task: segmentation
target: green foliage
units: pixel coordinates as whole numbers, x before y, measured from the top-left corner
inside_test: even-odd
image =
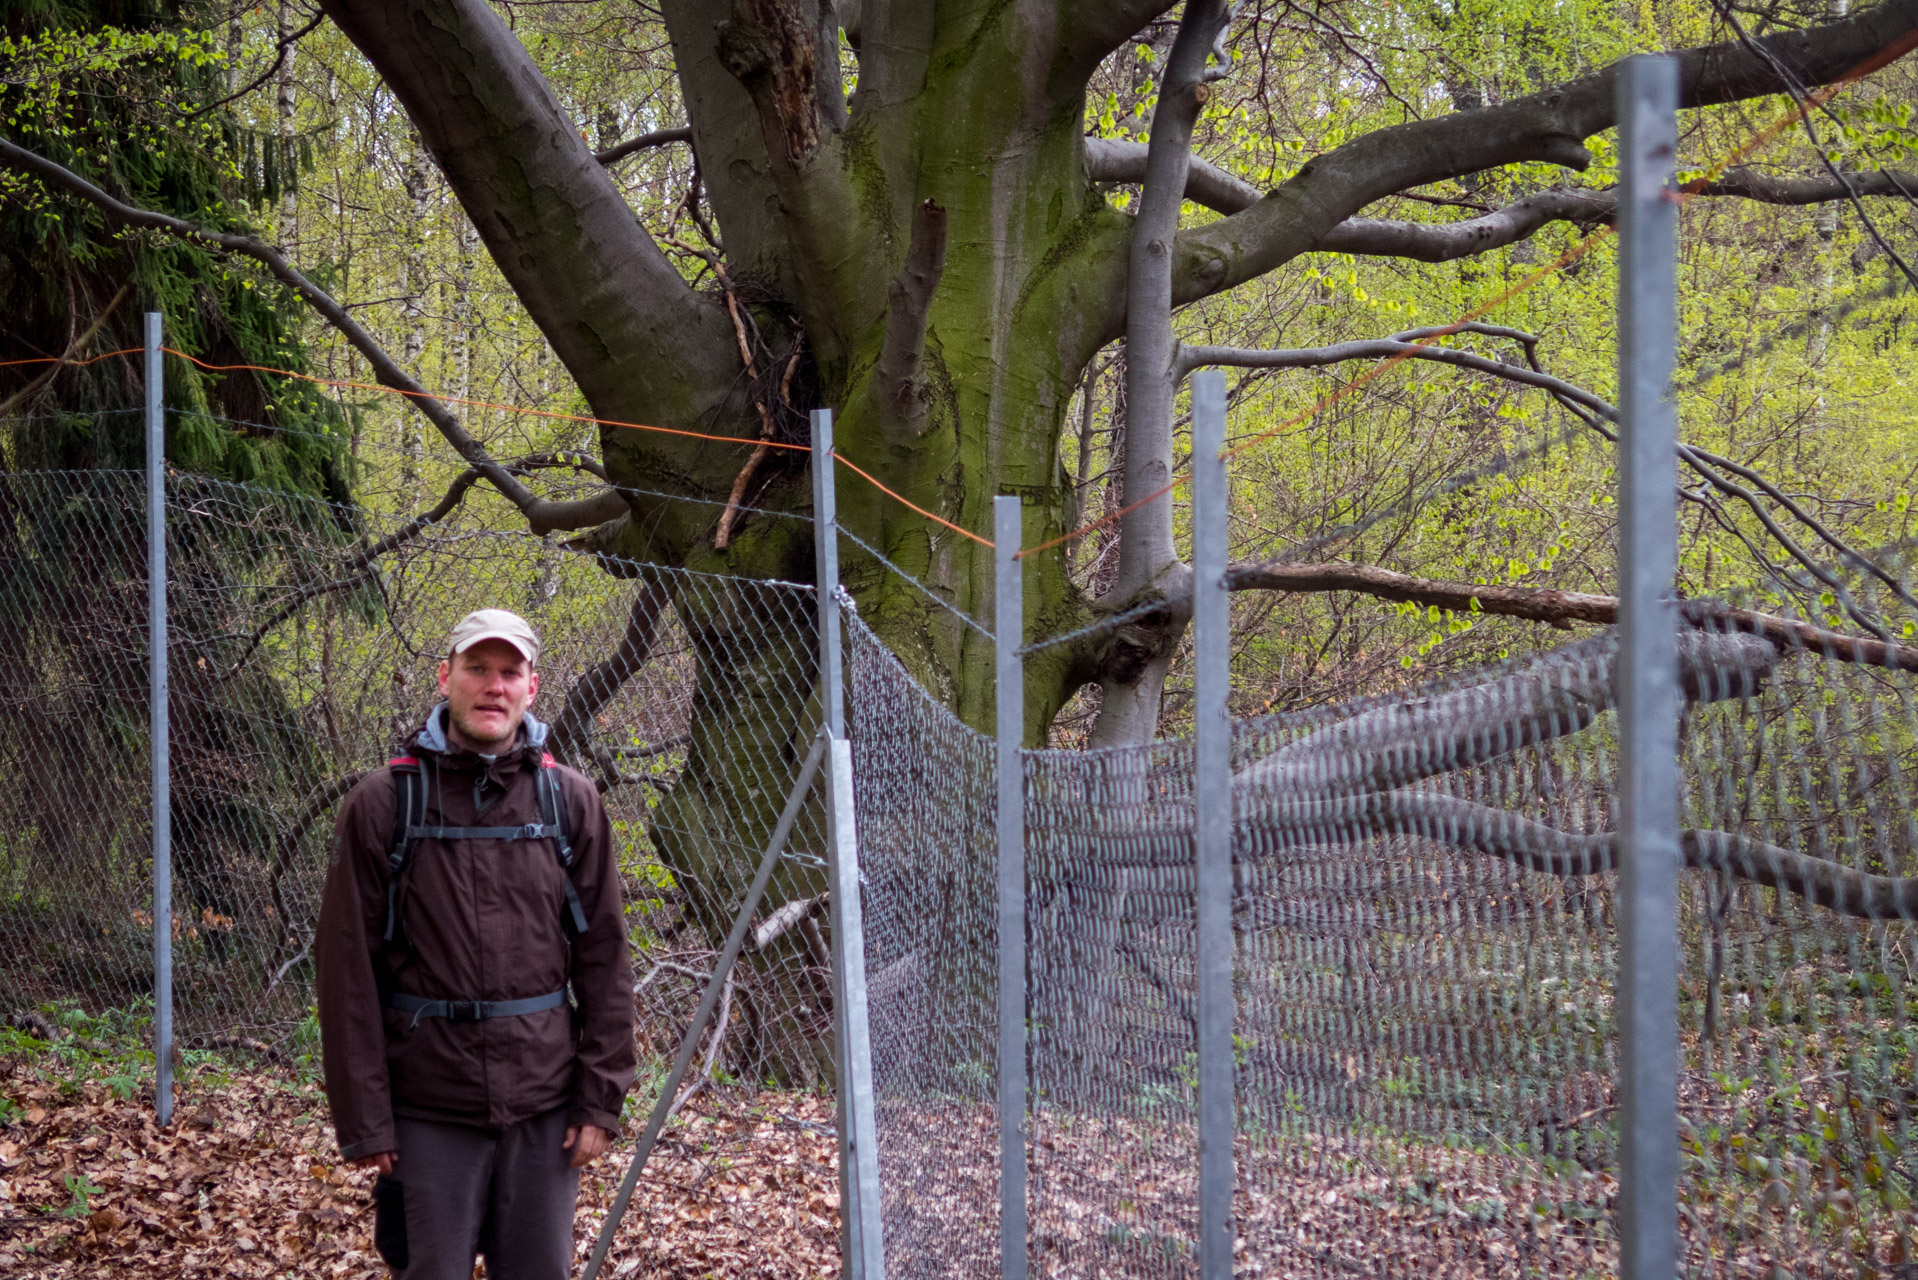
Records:
[[[0,105],[9,135],[127,201],[225,230],[251,232],[250,212],[291,196],[304,142],[242,127],[229,114],[196,110],[224,92],[224,56],[195,24],[201,7],[129,5],[100,1],[15,11],[0,39]],[[124,232],[89,205],[8,169],[0,177],[0,353],[13,360],[49,356],[92,322],[106,318],[91,353],[139,346],[141,310],[161,310],[168,344],[215,365],[257,365],[301,371],[307,367],[300,306],[258,269],[167,237]],[[245,369],[215,374],[170,356],[166,372],[170,462],[185,469],[262,486],[348,498],[341,456],[346,424],[341,411],[309,385]],[[114,359],[64,371],[25,406],[35,417],[8,425],[6,460],[12,468],[120,468],[138,465],[144,446],[136,418],[105,415],[140,403],[138,360]],[[43,369],[26,364],[0,371],[0,399],[26,387]]]

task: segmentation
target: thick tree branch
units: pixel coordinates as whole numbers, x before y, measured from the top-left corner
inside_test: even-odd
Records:
[[[1615,869],[1617,857],[1616,833],[1579,834],[1565,831],[1514,813],[1431,791],[1396,791],[1329,806],[1340,812],[1316,817],[1327,827],[1414,835],[1512,862],[1534,872],[1562,877],[1593,875]],[[1685,829],[1679,833],[1686,866],[1773,888],[1849,917],[1878,920],[1918,918],[1918,877],[1888,877],[1861,872],[1837,863],[1726,831]]]
[[[1457,613],[1515,617],[1566,629],[1579,622],[1610,626],[1617,621],[1617,600],[1615,596],[1542,588],[1424,579],[1373,566],[1336,562],[1295,565],[1241,563],[1229,567],[1226,581],[1230,590],[1267,590],[1291,593],[1354,592],[1387,600],[1449,610]],[[1918,648],[1842,633],[1781,616],[1724,606],[1708,600],[1680,601],[1680,617],[1691,627],[1710,632],[1735,632],[1759,636],[1783,651],[1798,649],[1861,665],[1918,673]]]
[[[567,694],[563,708],[553,721],[551,738],[554,753],[563,760],[579,764],[594,763],[608,786],[623,779],[615,753],[592,743],[592,728],[595,718],[650,657],[659,618],[667,600],[667,593],[653,582],[642,583],[634,599],[623,634],[613,653],[577,678]]]
[[[1430,262],[1451,261],[1522,241],[1552,222],[1565,221],[1584,226],[1610,221],[1616,208],[1614,192],[1556,189],[1533,194],[1480,217],[1453,223],[1427,223],[1351,218],[1330,230],[1317,246],[1318,250],[1406,258]],[[1740,198],[1777,205],[1804,205],[1835,202],[1851,198],[1841,181],[1830,179],[1787,179],[1736,168],[1719,181],[1690,184],[1686,192],[1699,196]],[[1847,173],[1859,196],[1918,197],[1918,176],[1894,171]]]
[[[1257,203],[1262,194],[1258,189],[1195,154],[1189,157],[1182,198],[1222,213],[1236,213]],[[1138,184],[1145,182],[1149,147],[1147,143],[1087,136],[1085,140],[1088,175],[1093,182]]]
[[[691,143],[693,139],[692,127],[689,125],[649,132],[594,153],[594,158],[601,166],[609,167],[640,151],[674,143]]]
[[[266,635],[305,604],[318,597],[349,588],[366,580],[378,560],[417,538],[429,528],[447,518],[482,475],[476,468],[469,468],[456,476],[438,504],[343,561],[331,577],[312,581],[299,588],[254,629],[230,668],[218,677],[224,681],[238,675]],[[629,504],[618,491],[610,488],[585,499],[546,503],[553,510],[571,513],[574,522],[553,525],[554,530],[595,527],[629,513]],[[532,455],[507,464],[508,473],[517,474],[528,470],[563,467],[587,470],[605,479],[604,469],[598,463],[578,455]]]
[[[1468,614],[1506,616],[1544,623],[1562,629],[1577,623],[1615,624],[1618,604],[1615,596],[1547,589],[1423,579],[1374,566],[1335,562],[1285,565],[1235,564],[1228,569],[1227,584],[1230,590],[1264,590],[1294,593],[1354,592],[1400,603],[1410,603]]]
[[[379,383],[400,392],[427,417],[459,454],[523,513],[536,533],[582,527],[579,521],[587,514],[612,508],[604,499],[589,499],[586,507],[576,502],[555,502],[538,497],[470,435],[448,406],[421,387],[339,303],[291,265],[278,249],[254,237],[213,230],[173,216],[128,205],[56,163],[0,137],[0,161],[92,203],[111,218],[125,225],[157,230],[209,248],[246,255],[258,261],[337,329],[369,362]]]
[[[1127,259],[1126,364],[1127,427],[1122,476],[1118,574],[1107,599],[1131,604],[1179,583],[1184,570],[1173,542],[1172,503],[1144,501],[1170,483],[1173,460],[1173,406],[1180,374],[1171,316],[1174,293],[1174,248],[1188,174],[1194,126],[1210,94],[1209,83],[1229,67],[1229,58],[1215,71],[1208,68],[1217,41],[1227,29],[1231,8],[1222,0],[1189,0],[1165,63],[1144,172],[1144,185]],[[1129,644],[1117,676],[1107,676],[1090,744],[1097,747],[1145,742],[1156,732],[1160,697],[1173,645],[1185,622],[1182,610],[1168,610],[1143,650]]]
[[[1316,158],[1249,209],[1179,235],[1178,301],[1190,301],[1249,280],[1321,244],[1333,229],[1373,201],[1405,189],[1513,163],[1536,160],[1582,170],[1590,161],[1583,140],[1615,124],[1614,66],[1603,71],[1505,104],[1375,131]],[[1899,56],[1918,42],[1918,0],[1891,0],[1849,20],[1806,30],[1779,33],[1761,40],[1762,53],[1730,43],[1679,51],[1681,107],[1692,108],[1777,93],[1784,88],[1774,62],[1789,69],[1801,84],[1825,84],[1871,64]]]
[[[622,421],[692,423],[712,413],[736,411],[728,403],[737,372],[725,318],[714,302],[697,295],[644,229],[519,40],[486,0],[322,0],[322,7],[393,90],[505,278],[599,417]],[[699,460],[698,446],[661,440],[647,442],[653,450],[682,449],[681,461]]]
[[[1427,262],[1447,262],[1525,240],[1547,225],[1560,220],[1587,225],[1611,219],[1616,199],[1608,192],[1554,189],[1535,193],[1479,217],[1451,223],[1419,223],[1396,220],[1350,218],[1329,230],[1315,247],[1321,251],[1407,258]]]
[[[884,419],[903,425],[908,435],[917,436],[927,421],[927,396],[920,382],[930,306],[945,267],[947,244],[947,218],[945,209],[929,197],[916,210],[905,263],[888,286],[888,313],[880,355],[870,385]]]
[[[1720,180],[1687,185],[1687,192],[1704,196],[1737,197],[1770,204],[1792,206],[1835,202],[1849,199],[1851,195],[1911,198],[1918,195],[1918,175],[1893,170],[1845,171],[1840,177],[1804,178],[1800,179],[1777,177],[1741,167],[1730,170]]]

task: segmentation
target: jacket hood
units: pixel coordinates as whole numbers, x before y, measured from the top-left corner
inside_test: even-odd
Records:
[[[428,714],[416,737],[418,746],[438,754],[447,754],[455,751],[448,741],[446,730],[448,703],[442,700]],[[515,744],[506,754],[520,747],[543,751],[549,734],[549,726],[528,711],[524,716]]]

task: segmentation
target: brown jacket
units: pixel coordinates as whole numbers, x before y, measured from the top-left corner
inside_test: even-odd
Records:
[[[614,846],[606,813],[591,782],[573,769],[560,770],[574,859],[573,880],[589,926],[576,940],[566,921],[564,874],[549,840],[418,840],[400,877],[395,941],[383,943],[396,791],[390,765],[360,780],[341,807],[316,936],[318,1004],[326,1085],[341,1155],[350,1160],[396,1149],[393,1115],[499,1130],[565,1104],[570,1122],[615,1130],[635,1069],[631,975]],[[435,709],[409,747],[421,763],[430,826],[508,826],[540,822],[536,785],[546,728],[528,715],[516,748],[492,761],[446,744],[443,707]],[[447,1000],[506,1000],[540,996],[570,985],[573,1007],[477,1021],[426,1018],[383,1007],[391,991]]]

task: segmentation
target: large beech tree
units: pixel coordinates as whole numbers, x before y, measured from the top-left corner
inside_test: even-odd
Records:
[[[1445,261],[1513,243],[1555,220],[1596,220],[1610,209],[1604,193],[1569,186],[1592,159],[1585,142],[1614,124],[1610,70],[1510,101],[1377,130],[1320,155],[1264,194],[1192,160],[1189,140],[1222,64],[1229,6],[1209,0],[1184,5],[1164,66],[1149,145],[1086,141],[1087,84],[1104,58],[1176,8],[1166,3],[820,3],[816,0],[739,0],[728,16],[691,0],[667,0],[663,12],[723,255],[725,290],[695,289],[643,228],[507,23],[481,0],[325,1],[325,10],[386,79],[509,282],[598,416],[739,437],[738,445],[606,428],[602,458],[614,483],[795,509],[809,504],[802,454],[754,449],[760,438],[804,440],[805,409],[832,406],[842,453],[897,492],[965,529],[986,530],[993,495],[1020,494],[1029,546],[1078,522],[1059,457],[1066,410],[1088,360],[1117,337],[1128,341],[1124,500],[1135,501],[1171,478],[1173,401],[1188,360],[1173,338],[1172,308],[1239,286],[1304,254],[1327,250]],[[1031,737],[1088,681],[1104,689],[1095,742],[1140,741],[1153,735],[1168,661],[1185,621],[1170,502],[1158,501],[1124,517],[1116,582],[1095,600],[1068,581],[1064,548],[1027,558],[1028,613],[1042,634],[1165,598],[1166,609],[1034,658],[1028,677]],[[528,514],[549,527],[619,513],[590,530],[590,547],[642,559],[789,579],[810,573],[810,539],[799,527],[690,505],[639,500]],[[1837,23],[1679,52],[1688,109],[1830,82],[1886,49],[1918,25],[1918,1],[1896,0]],[[865,618],[969,721],[985,721],[990,667],[979,637],[849,548],[847,578]],[[967,613],[989,618],[990,552],[847,476],[839,499],[846,525]],[[1465,223],[1419,224],[1365,219],[1366,206],[1406,189],[1523,161],[1562,165],[1567,182]],[[807,647],[769,636],[762,655],[730,654],[768,679],[804,678]],[[1845,196],[1839,182],[1809,195],[1729,182],[1722,194],[1797,200]],[[1113,207],[1101,182],[1143,181],[1136,214]],[[1184,197],[1230,213],[1181,228]],[[841,66],[842,28],[857,67]]]
[[[1253,283],[1304,255],[1330,252],[1441,263],[1494,252],[1561,222],[1590,227],[1611,216],[1610,191],[1578,177],[1595,161],[1589,143],[1616,123],[1610,69],[1489,105],[1464,85],[1445,90],[1457,110],[1348,136],[1262,192],[1193,155],[1195,130],[1233,66],[1231,7],[1217,0],[737,1],[729,9],[683,0],[661,6],[688,124],[595,151],[507,20],[483,0],[322,0],[322,9],[382,76],[511,288],[598,418],[679,431],[601,430],[600,494],[555,502],[528,485],[529,465],[504,465],[344,308],[270,245],[136,206],[1,138],[0,159],[89,201],[115,219],[257,258],[344,334],[388,385],[404,390],[470,465],[436,513],[482,480],[501,491],[537,531],[572,530],[613,569],[635,560],[757,578],[810,579],[811,530],[752,510],[810,508],[805,453],[767,446],[804,442],[807,409],[831,406],[843,456],[935,520],[842,470],[838,501],[845,526],[962,612],[990,621],[991,550],[958,530],[988,530],[993,496],[1021,496],[1026,547],[1048,545],[1086,518],[1061,458],[1069,404],[1102,347],[1124,340],[1126,385],[1116,565],[1095,594],[1075,581],[1067,545],[1027,557],[1027,613],[1035,633],[1086,632],[1029,660],[1027,738],[1039,743],[1063,705],[1089,683],[1101,689],[1095,744],[1140,743],[1157,732],[1167,671],[1186,624],[1190,574],[1177,555],[1172,501],[1144,501],[1174,477],[1175,400],[1196,366],[1307,367],[1403,355],[1541,387],[1604,433],[1611,406],[1538,368],[1530,335],[1479,329],[1523,348],[1527,364],[1507,364],[1453,346],[1410,346],[1416,331],[1303,351],[1184,346],[1175,336],[1175,310]],[[722,909],[734,879],[728,858],[690,833],[770,826],[778,790],[768,762],[789,761],[809,728],[769,709],[813,683],[814,643],[783,610],[755,617],[751,591],[720,601],[706,587],[672,599],[699,652],[700,693],[685,771],[661,800],[660,855]],[[1918,32],[1918,0],[1893,1],[1822,24],[1677,51],[1685,109],[1808,90],[1901,54]],[[982,637],[854,546],[845,546],[845,579],[863,616],[927,685],[974,725],[991,720],[992,658]],[[1334,591],[1553,622],[1611,620],[1609,596],[1415,579],[1371,565],[1241,565],[1231,583],[1244,590]],[[625,155],[652,145],[692,146],[709,208],[707,283],[697,286],[652,236],[608,173]],[[1749,466],[1688,446],[1681,460],[1717,498],[1747,506],[1786,555],[1845,597],[1823,562],[1870,563]],[[1918,177],[1832,170],[1793,180],[1736,168],[1694,188],[1700,196],[1787,205],[1911,197]],[[1090,86],[1115,51],[1147,46],[1158,81],[1148,143],[1086,137]],[[672,580],[641,590],[619,650],[578,683],[558,718],[560,748],[586,737],[594,712],[643,661]],[[1388,197],[1498,169],[1544,176],[1536,188],[1469,218],[1415,222],[1364,216]],[[1712,614],[1705,622],[1912,669],[1918,656],[1846,597],[1867,642],[1766,615]],[[1455,844],[1521,860],[1571,857],[1553,838],[1471,836]],[[1825,895],[1868,916],[1908,891],[1845,884]],[[1695,861],[1766,883],[1744,852],[1698,844]],[[1381,830],[1438,830],[1431,812],[1368,809]],[[1768,501],[1811,531],[1793,534],[1768,515]],[[1732,665],[1763,667],[1744,647]],[[392,538],[353,560],[363,569]]]

